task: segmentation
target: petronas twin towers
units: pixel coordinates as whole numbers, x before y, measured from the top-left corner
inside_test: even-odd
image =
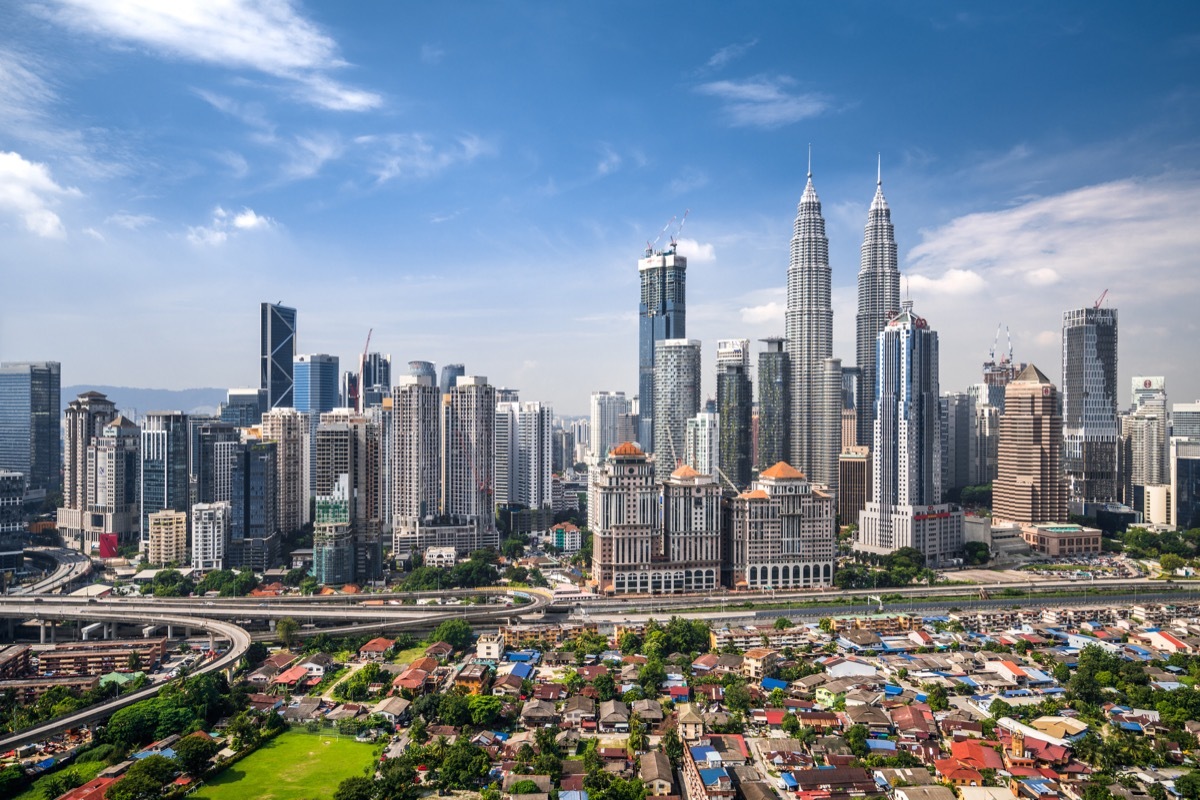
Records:
[[[838,491],[838,457],[842,447],[843,378],[841,360],[832,355],[831,271],[821,203],[814,188],[810,161],[806,187],[800,200],[794,226],[788,271],[785,328],[786,348],[790,363],[790,463],[806,471],[810,479]],[[871,205],[862,246],[858,286],[856,353],[861,383],[857,388],[857,444],[872,443],[876,386],[876,336],[899,309],[899,276],[896,245],[888,205],[883,195],[881,178],[877,178],[877,189]]]

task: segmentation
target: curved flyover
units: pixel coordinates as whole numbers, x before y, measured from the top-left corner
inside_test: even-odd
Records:
[[[31,547],[24,550],[25,557],[31,560],[52,560],[55,565],[54,571],[49,575],[29,586],[20,587],[10,592],[11,595],[18,596],[41,594],[55,592],[92,572],[92,561],[84,554],[68,548],[44,547]]]

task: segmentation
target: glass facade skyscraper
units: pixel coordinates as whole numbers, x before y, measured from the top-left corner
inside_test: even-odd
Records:
[[[58,362],[5,362],[0,365],[0,469],[19,472],[25,476],[28,491],[56,491],[61,485],[61,444],[59,420],[61,411],[60,366]]]
[[[337,406],[339,399],[338,381],[339,373],[339,357],[323,354],[312,354],[310,355],[297,355],[293,362],[293,381],[294,401],[293,406],[297,411],[318,414],[330,411]]]
[[[260,308],[260,356],[261,388],[267,390],[267,408],[293,407],[293,380],[292,375],[293,359],[296,353],[296,330],[297,314],[296,309],[277,304],[261,303]]]
[[[1062,389],[1064,446],[1063,451],[1063,468],[1067,476],[1069,497],[1075,513],[1087,513],[1082,506],[1090,502],[1110,502],[1118,499],[1118,476],[1117,451],[1119,432],[1117,409],[1117,310],[1112,308],[1087,307],[1064,312],[1062,333],[1063,385]]]
[[[639,440],[646,453],[652,453],[656,447],[655,416],[656,403],[655,390],[656,345],[664,341],[686,338],[686,257],[676,254],[673,248],[667,252],[648,252],[639,262],[640,287],[639,322]],[[598,453],[599,459],[603,460],[607,453]]]
[[[139,481],[141,492],[141,538],[143,552],[148,545],[149,515],[162,510],[188,511],[190,497],[188,452],[189,434],[186,414],[178,410],[147,413],[141,433],[141,472]]]

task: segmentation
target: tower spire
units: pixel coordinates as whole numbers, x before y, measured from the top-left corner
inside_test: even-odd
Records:
[[[810,142],[808,145],[808,159],[807,176],[810,180],[812,176],[811,162],[812,160],[812,146]]]
[[[877,187],[881,187],[881,153],[877,153]]]

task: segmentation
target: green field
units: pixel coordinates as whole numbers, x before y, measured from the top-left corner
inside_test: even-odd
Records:
[[[350,738],[291,731],[278,736],[244,759],[231,766],[192,795],[192,800],[242,800],[247,797],[262,800],[317,800],[321,798],[331,798],[339,783],[345,778],[364,775],[375,759],[376,749],[373,745],[359,743]]]

